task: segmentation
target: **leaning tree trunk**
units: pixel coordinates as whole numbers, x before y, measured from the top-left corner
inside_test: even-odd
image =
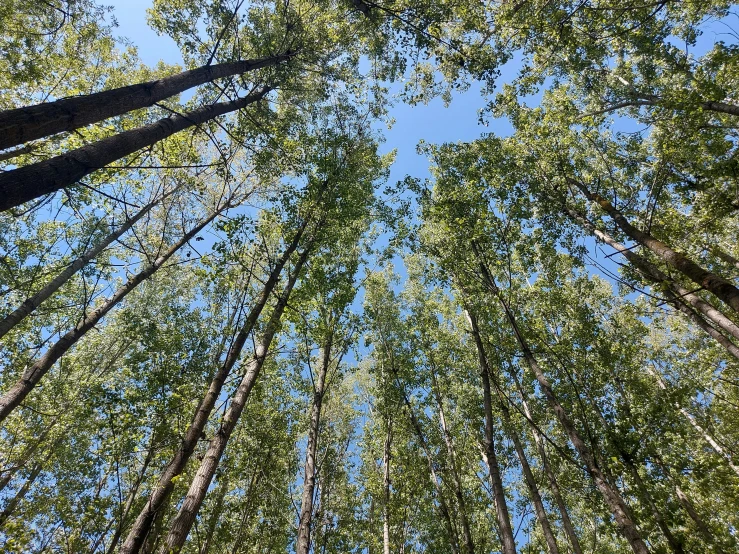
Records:
[[[174,488],[174,479],[183,472],[199,441],[214,407],[221,393],[222,387],[240,356],[246,341],[271,295],[288,260],[299,245],[309,219],[305,218],[293,239],[275,265],[263,287],[259,297],[249,313],[237,336],[230,347],[225,360],[213,377],[206,393],[197,408],[191,422],[177,451],[166,467],[129,532],[121,550],[121,554],[133,554],[139,552],[147,537],[157,513],[162,507]]]
[[[262,99],[272,88],[264,87],[257,91],[237,100],[205,106],[183,114],[176,114],[145,126],[122,132],[44,161],[35,163],[0,174],[0,211],[15,207],[23,203],[72,185],[85,176],[113,162],[137,151],[150,146],[182,130],[204,123],[221,115],[241,109]]]
[[[500,398],[500,407],[507,433],[512,442],[521,466],[522,471],[535,511],[536,516],[541,528],[550,554],[559,554],[559,549],[547,515],[543,501],[530,466],[520,437],[512,422],[509,410],[505,399]]]
[[[490,290],[497,298],[502,307],[521,350],[525,361],[534,374],[543,393],[573,445],[584,462],[588,472],[615,518],[618,526],[631,547],[635,554],[650,554],[635,522],[632,519],[629,508],[618,490],[611,485],[606,476],[599,466],[596,458],[577,430],[574,423],[553,392],[551,385],[541,369],[526,340],[521,333],[515,318],[503,296],[482,260],[478,247],[473,243],[473,249],[477,257],[484,280]]]
[[[497,520],[500,532],[500,537],[503,554],[516,554],[515,543],[509,512],[507,506],[503,484],[495,450],[495,442],[493,422],[491,390],[489,376],[490,372],[476,318],[469,309],[465,307],[465,313],[471,326],[474,340],[476,345],[483,387],[483,393],[485,420],[485,432],[484,447],[486,462],[488,466],[493,492]]]
[[[321,356],[318,375],[315,383],[309,428],[308,441],[306,451],[306,459],[304,471],[304,479],[297,537],[296,554],[309,554],[310,548],[310,535],[313,511],[313,500],[315,491],[316,475],[317,470],[316,463],[317,446],[319,435],[321,411],[326,385],[326,378],[330,362],[333,335],[330,331],[325,342],[321,347]]]
[[[193,87],[222,78],[246,73],[258,69],[280,64],[293,56],[292,51],[284,54],[258,59],[203,66],[161,79],[117,88],[87,95],[65,98],[55,101],[0,112],[0,150],[58,133],[73,130],[138,109],[149,107],[160,101],[173,96]]]
[[[184,501],[172,523],[167,538],[160,550],[161,554],[178,553],[184,544],[201,506],[227,444],[239,419],[253,387],[260,373],[270,346],[279,326],[282,314],[287,304],[291,292],[309,253],[309,247],[301,255],[286,286],[273,311],[260,341],[256,348],[254,356],[247,366],[244,376],[227,410],[222,419],[220,427],[211,440],[203,459],[192,481]]]
[[[593,235],[619,252],[650,281],[659,285],[667,285],[666,294],[669,300],[676,308],[684,313],[701,328],[721,344],[732,355],[739,358],[739,348],[696,314],[690,306],[697,310],[718,327],[735,338],[739,340],[739,326],[720,311],[693,292],[688,290],[681,286],[651,262],[618,242],[605,232],[597,228],[590,220],[571,208],[565,206],[564,211],[574,220],[590,231]]]
[[[12,312],[0,321],[0,339],[35,310],[38,306],[52,295],[74,275],[111,244],[118,239],[130,229],[154,207],[168,196],[172,194],[174,190],[149,203],[117,229],[105,237],[97,244],[78,257],[40,290],[28,298]]]
[[[515,372],[511,372],[516,387],[521,397],[524,414],[530,426],[541,461],[543,470],[547,476],[552,494],[558,507],[564,528],[573,549],[574,554],[583,554],[579,539],[569,515],[569,512],[562,496],[560,488],[553,470],[550,465],[543,440],[535,423],[532,418],[532,414],[528,406],[525,394]]]
[[[727,280],[700,266],[685,255],[676,251],[650,234],[634,227],[609,201],[598,194],[590,191],[583,183],[574,179],[567,179],[570,183],[575,185],[585,196],[589,200],[599,205],[628,237],[651,250],[654,254],[671,266],[730,306],[735,311],[739,312],[739,289]]]
[[[91,329],[113,308],[141,283],[151,276],[160,268],[183,246],[193,238],[220,214],[232,205],[226,203],[203,220],[186,234],[151,264],[134,276],[114,293],[113,296],[88,315],[47,350],[45,354],[24,371],[22,376],[11,389],[0,398],[0,423],[4,420],[26,397],[57,360],[75,344]]]
[[[42,470],[42,466],[41,462],[37,462],[34,466],[29,476],[15,495],[9,500],[0,514],[0,528],[2,528],[8,519],[13,514],[20,503],[25,497],[33,484],[39,476]]]

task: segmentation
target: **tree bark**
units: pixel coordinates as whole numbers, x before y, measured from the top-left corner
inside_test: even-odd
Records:
[[[459,509],[462,526],[464,543],[467,554],[474,554],[475,550],[463,492],[453,440],[447,425],[443,404],[443,401],[436,377],[435,372],[432,367],[431,375],[432,385],[432,392],[436,401],[439,419],[450,463],[455,495]]]
[[[306,454],[303,489],[297,537],[296,554],[309,554],[310,549],[312,514],[313,516],[313,499],[315,491],[316,471],[316,457],[320,426],[321,411],[326,385],[326,377],[330,363],[330,359],[333,339],[333,333],[329,332],[321,349],[321,353],[317,378],[315,382]]]
[[[291,292],[309,253],[309,248],[306,248],[299,258],[287,284],[273,311],[252,359],[248,364],[243,378],[227,410],[222,419],[220,427],[211,440],[204,457],[192,481],[184,501],[172,523],[167,538],[160,550],[161,554],[179,553],[184,544],[209,487],[224,451],[247,401],[264,363],[273,338],[277,331]]]
[[[550,465],[543,440],[532,418],[532,414],[529,408],[526,396],[515,372],[511,372],[513,379],[522,401],[522,407],[527,420],[531,429],[534,440],[537,447],[544,471],[547,476],[550,485],[550,489],[560,512],[563,526],[573,549],[574,554],[583,554],[579,539],[569,515],[567,507],[564,501],[554,472]]]
[[[9,209],[34,199],[72,185],[88,174],[130,154],[154,144],[182,130],[204,123],[221,115],[241,109],[262,99],[273,88],[264,86],[258,91],[236,100],[204,106],[182,115],[176,114],[145,126],[122,132],[44,161],[35,163],[0,174],[0,211]]]
[[[161,79],[117,88],[87,95],[65,98],[55,101],[0,112],[0,150],[65,131],[71,131],[116,116],[138,109],[149,107],[164,99],[169,98],[193,87],[218,79],[241,74],[261,68],[277,65],[291,58],[295,53],[288,52],[284,54],[258,59],[203,66]]]
[[[180,446],[161,475],[147,502],[140,512],[121,549],[121,554],[134,554],[139,552],[146,539],[157,512],[161,509],[174,487],[173,479],[183,472],[199,441],[224,384],[240,356],[246,341],[271,295],[289,258],[298,247],[310,218],[305,218],[291,242],[277,262],[264,285],[260,294],[230,348],[223,363],[213,377],[206,393],[197,408]]]
[[[113,294],[111,298],[106,301],[82,320],[48,349],[46,353],[25,370],[22,376],[11,389],[0,398],[0,423],[4,420],[26,397],[57,360],[75,344],[91,329],[114,307],[141,283],[152,275],[183,246],[193,238],[220,214],[231,205],[226,203],[203,220],[195,227],[189,231],[163,254],[151,264],[130,279]]]
[[[490,373],[487,358],[485,354],[476,318],[469,309],[465,306],[465,314],[471,326],[473,336],[477,350],[483,389],[485,421],[485,438],[483,442],[486,461],[489,471],[492,487],[497,520],[500,532],[500,537],[503,554],[516,554],[515,543],[509,512],[507,506],[503,484],[495,450],[491,390],[489,377]]]
[[[590,191],[583,183],[574,179],[567,179],[570,183],[575,185],[585,196],[589,200],[597,204],[607,213],[624,233],[636,242],[645,246],[669,265],[682,273],[698,285],[712,293],[739,313],[739,289],[727,280],[701,267],[685,255],[674,250],[648,233],[640,230],[633,226],[609,201],[598,194]]]
[[[391,491],[390,468],[391,457],[392,435],[392,420],[389,416],[387,419],[387,427],[386,438],[384,443],[383,462],[383,550],[383,554],[390,554],[390,501]]]
[[[130,229],[154,207],[175,191],[170,191],[154,201],[147,204],[131,218],[126,220],[120,227],[105,237],[97,244],[78,257],[40,290],[28,298],[17,308],[0,321],[0,339],[29,315],[43,302],[53,294],[73,276],[106,248]]]
[[[42,469],[42,464],[38,461],[34,466],[29,476],[13,498],[8,501],[0,515],[0,528],[2,528],[7,520],[14,512],[40,474]]]
[[[507,433],[511,439],[520,462],[523,474],[535,511],[536,516],[541,528],[550,554],[559,554],[559,549],[546,512],[545,507],[534,476],[529,464],[521,439],[513,425],[505,399],[500,398],[500,407]]]
[[[650,554],[624,500],[617,489],[612,486],[599,466],[596,458],[577,430],[574,423],[556,397],[548,380],[541,369],[528,344],[520,331],[516,320],[507,303],[503,297],[481,258],[479,250],[473,242],[473,249],[478,259],[483,277],[488,287],[497,298],[501,305],[523,354],[524,360],[535,375],[541,389],[559,421],[584,463],[588,472],[615,518],[618,526],[631,547],[635,554]]]

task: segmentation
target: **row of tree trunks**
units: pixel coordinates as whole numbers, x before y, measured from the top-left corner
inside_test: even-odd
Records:
[[[50,347],[45,354],[28,367],[13,387],[0,398],[0,422],[4,421],[13,410],[20,404],[60,357],[70,349],[112,309],[140,284],[150,277],[166,263],[175,253],[192,239],[218,216],[231,206],[231,202],[226,202],[186,233],[173,245],[157,259],[131,278],[122,286],[107,300],[80,321],[73,329],[69,331]]]
[[[207,122],[221,115],[242,109],[264,98],[273,88],[263,87],[258,90],[236,100],[204,106],[183,114],[175,114],[144,126],[119,133],[49,159],[8,171],[0,173],[0,210],[7,210],[29,201],[73,185],[87,175],[107,165],[128,155],[150,146],[178,132]]]
[[[580,435],[573,421],[555,395],[551,386],[519,328],[516,319],[487,268],[477,245],[473,242],[472,247],[478,261],[483,280],[490,291],[497,299],[503,310],[521,350],[526,364],[534,374],[539,385],[549,404],[563,428],[585,465],[589,474],[614,517],[619,528],[631,547],[635,554],[649,554],[649,550],[646,545],[625,501],[618,490],[611,484],[599,465],[596,457],[590,448]]]
[[[138,553],[145,542],[157,513],[162,507],[174,487],[174,479],[183,472],[200,439],[224,384],[240,356],[246,341],[279,280],[284,267],[300,243],[309,220],[306,218],[285,250],[276,263],[256,300],[229,349],[225,359],[214,375],[207,391],[197,408],[191,422],[177,451],[162,473],[148,500],[131,528],[121,549],[121,554],[129,554]]]
[[[73,130],[138,109],[145,108],[199,85],[219,79],[242,74],[259,69],[277,65],[291,58],[295,53],[287,52],[283,54],[257,59],[203,66],[160,79],[126,86],[91,94],[65,98],[50,102],[0,112],[0,150],[59,133]]]
[[[253,357],[246,367],[244,376],[222,420],[219,428],[211,440],[203,459],[192,481],[185,499],[170,526],[169,533],[165,542],[160,549],[161,554],[177,553],[182,549],[204,499],[229,440],[236,426],[253,387],[260,373],[272,342],[277,331],[291,292],[306,261],[310,250],[309,246],[303,251],[298,259],[288,282],[273,311],[257,346]]]

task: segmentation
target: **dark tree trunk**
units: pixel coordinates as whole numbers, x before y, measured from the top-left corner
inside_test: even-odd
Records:
[[[204,123],[221,115],[241,109],[262,99],[272,88],[264,87],[258,91],[236,100],[205,106],[181,115],[173,115],[151,124],[114,135],[52,158],[0,174],[0,211],[9,209],[29,201],[72,185],[85,176],[111,163],[137,151],[150,146],[182,130]]]
[[[261,68],[277,65],[289,59],[293,54],[289,52],[284,54],[266,58],[203,66],[161,79],[117,88],[87,95],[65,98],[55,101],[0,112],[0,150],[65,131],[71,131],[116,116],[138,109],[149,107],[160,101],[178,94],[193,87],[218,79],[241,74]]]

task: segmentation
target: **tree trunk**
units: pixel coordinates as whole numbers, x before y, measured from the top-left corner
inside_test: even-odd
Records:
[[[192,481],[184,501],[172,523],[166,540],[160,550],[161,554],[178,553],[184,544],[209,487],[224,451],[263,365],[273,338],[279,326],[282,314],[287,304],[290,294],[309,253],[308,247],[300,256],[286,286],[273,311],[252,359],[248,364],[243,378],[227,410],[222,419],[220,427],[211,440],[204,457]]]
[[[49,424],[44,427],[42,432],[30,447],[27,447],[21,455],[19,460],[11,467],[2,471],[2,478],[0,478],[0,492],[2,492],[12,480],[19,470],[23,469],[26,466],[40,446],[43,445],[50,432],[58,421],[58,417],[55,417]]]
[[[390,554],[390,498],[391,492],[390,467],[391,457],[392,435],[392,420],[389,416],[387,419],[387,429],[386,438],[384,443],[383,462],[383,531],[383,554]]]
[[[313,501],[315,490],[317,445],[319,436],[321,412],[326,383],[326,377],[330,363],[333,334],[329,331],[324,343],[321,347],[321,355],[318,375],[315,381],[307,446],[303,488],[296,548],[296,554],[309,554],[310,549],[311,529],[313,510]]]
[[[537,361],[520,331],[515,318],[482,260],[478,249],[473,242],[473,249],[480,263],[480,268],[485,281],[492,293],[496,296],[502,307],[523,354],[524,360],[536,377],[541,389],[559,421],[586,466],[587,470],[615,518],[618,526],[631,547],[635,554],[650,554],[635,523],[632,519],[628,507],[618,491],[608,481],[592,452],[577,430],[574,423],[556,397],[548,380],[539,366]]]
[[[264,285],[261,293],[251,310],[229,350],[225,360],[213,377],[206,393],[197,408],[191,422],[177,451],[161,475],[157,484],[128,534],[126,540],[121,549],[121,554],[131,554],[138,553],[148,534],[157,512],[161,509],[174,487],[173,479],[183,472],[201,437],[213,409],[221,393],[222,387],[240,356],[246,341],[277,283],[284,267],[299,244],[310,218],[305,218],[293,239],[277,262]]]
[[[459,546],[456,533],[453,526],[450,511],[445,499],[441,484],[436,472],[430,450],[419,421],[414,412],[408,397],[403,390],[403,396],[405,404],[411,423],[427,462],[431,481],[434,487],[439,503],[439,511],[445,525],[449,539],[452,552],[455,554],[459,554]]]
[[[559,549],[547,515],[544,504],[532,471],[528,462],[524,448],[520,438],[511,420],[509,409],[505,403],[506,399],[500,398],[500,407],[503,417],[507,433],[512,441],[521,465],[522,471],[535,511],[536,516],[541,528],[550,554],[559,554]]]
[[[646,247],[669,265],[682,273],[698,285],[712,293],[727,304],[734,310],[739,312],[739,289],[727,280],[701,267],[683,254],[674,250],[648,233],[640,230],[633,226],[609,201],[598,194],[589,191],[583,183],[574,179],[568,179],[569,182],[579,188],[588,200],[597,204],[607,213],[624,233],[636,242]]]
[[[432,386],[432,390],[437,406],[440,424],[444,438],[447,454],[449,458],[455,494],[459,508],[465,546],[466,554],[475,554],[474,543],[472,537],[471,528],[467,514],[466,506],[452,437],[447,425],[443,404],[443,401],[434,370],[432,369],[431,374]]]
[[[0,515],[0,528],[2,528],[7,520],[14,512],[40,474],[42,469],[42,464],[38,461],[34,466],[29,476],[13,498],[8,501]]]
[[[589,220],[571,208],[565,206],[564,210],[573,219],[590,231],[599,239],[619,252],[650,281],[657,284],[667,284],[669,288],[666,293],[672,304],[686,315],[723,346],[734,356],[739,358],[739,348],[709,325],[686,305],[689,304],[695,308],[721,329],[739,340],[739,326],[710,304],[692,292],[681,286],[648,260],[619,243],[608,234],[600,230]]]
[[[47,350],[45,354],[24,371],[22,376],[11,389],[0,398],[0,423],[4,420],[26,397],[59,358],[64,354],[104,317],[107,313],[141,283],[152,275],[183,246],[193,238],[221,213],[231,206],[227,203],[215,211],[187,233],[155,261],[137,274],[115,292],[113,296],[88,315]]]
[[[11,329],[22,321],[29,315],[43,302],[53,294],[73,276],[106,248],[130,229],[154,207],[175,191],[170,191],[154,201],[149,203],[117,229],[105,237],[96,245],[86,251],[76,259],[40,290],[28,298],[17,308],[0,321],[0,338],[7,334]]]
[[[203,66],[161,79],[117,88],[87,95],[64,98],[59,100],[0,112],[0,150],[65,131],[71,131],[116,116],[138,109],[149,107],[164,99],[169,98],[193,87],[222,78],[241,74],[261,68],[277,65],[291,58],[295,54],[289,52],[279,55],[258,59]]]
[[[547,476],[550,485],[550,489],[560,512],[563,526],[573,549],[574,554],[583,554],[579,539],[576,532],[563,498],[553,470],[550,465],[543,440],[532,418],[532,414],[528,406],[526,396],[515,372],[511,372],[513,379],[521,397],[523,410],[532,431],[535,443],[537,447],[544,471]]]
[[[225,496],[228,492],[228,480],[226,475],[224,478],[219,480],[218,485],[218,489],[214,508],[209,520],[208,523],[203,544],[199,551],[199,554],[208,554],[218,525],[219,520],[222,514]]]
[[[489,375],[490,373],[487,358],[485,354],[476,318],[466,306],[465,313],[471,327],[474,340],[476,345],[483,387],[485,422],[485,430],[484,449],[486,462],[488,466],[492,487],[497,520],[500,532],[500,537],[503,554],[516,554],[515,542],[500,471],[495,450],[491,392]]]
[[[241,109],[262,99],[272,88],[264,87],[258,91],[236,100],[204,106],[182,115],[176,114],[145,126],[122,132],[44,161],[35,163],[0,174],[0,211],[9,209],[34,199],[72,185],[85,176],[115,161],[158,142],[182,130],[201,124],[221,115]]]

